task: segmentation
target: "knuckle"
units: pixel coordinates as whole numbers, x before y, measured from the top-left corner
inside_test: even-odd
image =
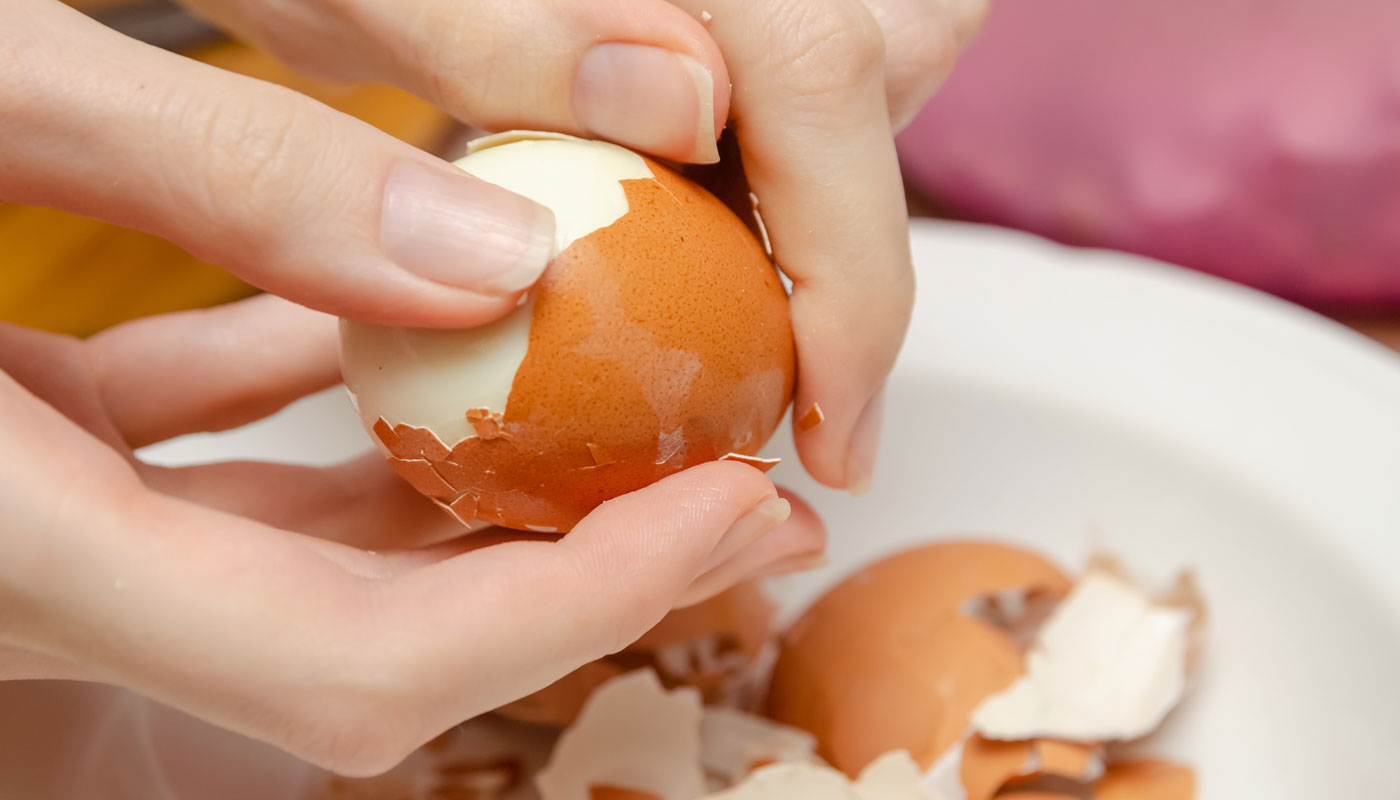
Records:
[[[502,6],[495,14],[492,24],[483,26],[479,10],[471,4],[442,2],[433,4],[420,19],[404,49],[409,57],[403,68],[414,82],[423,84],[424,94],[451,112],[470,118],[472,123],[492,130],[514,120],[499,108],[521,101],[523,92],[496,91],[499,76],[512,71],[511,54],[529,52],[529,47],[517,46],[503,39],[522,24],[510,18],[520,13],[512,3]]]
[[[991,9],[989,0],[954,0],[953,28],[956,34],[958,48],[965,48],[971,41],[984,27]]]
[[[171,184],[186,185],[191,200],[213,217],[249,218],[292,201],[305,189],[306,182],[296,178],[317,174],[316,154],[324,149],[298,146],[325,132],[307,108],[310,104],[290,92],[273,89],[255,102],[241,93],[227,98],[201,99],[178,109],[180,125],[176,130],[196,132],[192,146],[198,167],[191,182],[189,163],[169,163],[169,169],[177,173],[169,177]]]
[[[909,21],[891,33],[888,42],[889,63],[894,83],[902,83],[916,87],[915,93],[921,95],[929,93],[944,80],[951,71],[959,52],[957,32],[952,23],[941,15],[925,14]]]
[[[787,90],[799,96],[825,96],[862,88],[874,81],[882,81],[885,63],[885,38],[875,18],[861,3],[845,0],[815,3],[804,0],[784,2],[770,20],[772,47],[770,51],[771,66]]]

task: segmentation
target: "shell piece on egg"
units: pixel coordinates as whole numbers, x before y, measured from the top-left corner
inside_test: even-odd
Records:
[[[548,764],[535,778],[542,800],[590,800],[593,787],[609,787],[651,794],[659,800],[693,800],[705,794],[707,787],[701,763],[701,707],[698,692],[685,688],[667,692],[651,670],[640,670],[617,678],[599,687],[587,701],[574,724],[562,733]]]
[[[923,768],[929,768],[966,736],[971,712],[988,696],[1006,688],[1023,673],[1024,649],[1001,627],[963,613],[967,600],[1013,589],[1032,589],[1057,598],[1069,590],[1070,580],[1049,561],[1021,549],[985,542],[948,542],[919,547],[883,559],[849,576],[810,607],[783,637],[765,707],[772,718],[815,734],[822,757],[851,776],[882,753],[906,749]]]
[[[1195,773],[1190,768],[1169,762],[1152,760],[1137,760],[1110,764],[1102,778],[1094,784],[1094,800],[1195,800],[1197,791]]]
[[[1046,737],[1086,742],[1132,739],[1151,733],[1181,698],[1186,688],[1192,632],[1197,612],[1187,605],[1162,603],[1117,572],[1092,566],[1041,628],[1027,658],[1026,673],[1007,688],[983,701],[971,716],[974,728],[989,739],[1016,740]]]
[[[928,794],[920,787],[919,768],[907,752],[891,752],[878,758],[863,770],[854,782],[841,772],[826,766],[807,763],[775,764],[758,769],[736,787],[709,796],[706,800],[944,800]]]
[[[513,529],[566,532],[597,504],[728,452],[751,458],[773,433],[791,400],[796,362],[785,288],[762,246],[740,218],[706,190],[658,163],[616,145],[556,134],[516,131],[473,141],[458,168],[534,200],[552,210],[556,225],[555,257],[521,306],[494,323],[468,330],[402,329],[341,321],[342,373],[363,421],[387,456],[428,460],[442,482],[414,466],[415,487],[451,504],[441,483],[473,496],[478,519]],[[429,440],[437,443],[421,453],[413,444]]]

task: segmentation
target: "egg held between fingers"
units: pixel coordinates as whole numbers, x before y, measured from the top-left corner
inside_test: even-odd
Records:
[[[479,139],[456,165],[472,174],[547,206],[556,215],[556,256],[519,308],[496,322],[470,330],[424,330],[341,321],[342,372],[361,419],[395,471],[465,524],[477,520],[519,530],[565,533],[597,505],[696,464],[727,457],[766,467],[754,457],[775,431],[793,395],[795,352],[786,292],[763,246],[731,210],[702,188],[650,159],[611,144],[558,135],[517,132]]]

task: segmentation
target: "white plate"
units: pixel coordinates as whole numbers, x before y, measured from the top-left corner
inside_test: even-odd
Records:
[[[1389,761],[1400,751],[1400,358],[1308,312],[1225,283],[1121,254],[1070,250],[999,229],[921,221],[912,235],[920,273],[919,310],[900,364],[890,383],[886,435],[874,493],[860,501],[816,487],[797,469],[786,435],[770,448],[786,458],[773,477],[806,493],[832,526],[831,568],[774,585],[793,610],[861,562],[916,542],[978,531],[1039,548],[1073,567],[1093,548],[1109,548],[1147,575],[1165,576],[1183,565],[1196,568],[1211,609],[1210,646],[1197,691],[1148,749],[1198,766],[1204,800],[1376,796],[1392,790]],[[367,449],[365,440],[340,391],[308,399],[261,423],[227,434],[191,437],[148,450],[146,457],[169,464],[247,456],[325,464]],[[0,775],[9,775],[65,736],[35,734],[55,687],[0,686]],[[1,779],[0,798],[19,795]],[[80,723],[48,724],[71,733]]]

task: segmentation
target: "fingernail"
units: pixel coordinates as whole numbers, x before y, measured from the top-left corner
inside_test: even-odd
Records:
[[[860,497],[868,493],[871,487],[883,420],[884,392],[882,388],[867,404],[858,418],[853,430],[848,452],[846,477],[848,490],[853,497]]]
[[[830,560],[824,551],[814,553],[807,553],[781,559],[764,567],[755,577],[760,578],[776,577],[818,569],[830,565]]]
[[[488,294],[510,294],[528,288],[539,278],[551,257],[554,239],[554,218],[547,208],[448,166],[439,169],[408,161],[395,167],[385,185],[380,235],[383,252],[405,270],[441,284]]]
[[[697,574],[703,575],[751,545],[769,533],[789,517],[791,510],[789,502],[782,498],[772,498],[761,503],[735,522],[717,544]]]
[[[696,59],[664,49],[637,44],[607,43],[594,46],[584,57],[575,80],[573,95],[574,110],[579,122],[596,136],[660,155],[670,155],[699,163],[716,163],[719,159],[716,141],[713,75]]]

